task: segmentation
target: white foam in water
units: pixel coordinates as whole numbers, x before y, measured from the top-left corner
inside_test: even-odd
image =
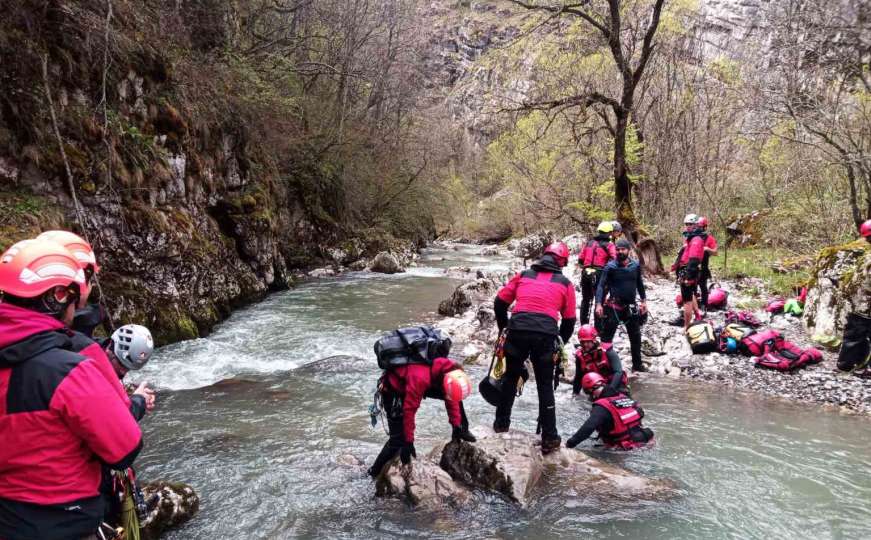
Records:
[[[427,266],[410,267],[407,272],[389,275],[364,272],[353,272],[341,277],[308,282],[292,290],[270,296],[264,301],[235,313],[206,338],[185,341],[161,348],[143,370],[133,373],[130,378],[136,381],[147,381],[158,388],[176,390],[204,387],[231,377],[247,374],[265,374],[291,370],[326,357],[341,355],[368,357],[372,355],[372,345],[384,330],[376,327],[408,324],[414,322],[402,320],[394,303],[406,297],[414,303],[422,286],[445,288],[445,269]],[[456,252],[442,251],[451,264],[468,264],[472,252]],[[436,306],[420,306],[420,313]],[[439,278],[432,281],[428,279],[421,284],[420,278]],[[426,302],[438,304],[431,298]],[[489,266],[500,267],[498,262]]]

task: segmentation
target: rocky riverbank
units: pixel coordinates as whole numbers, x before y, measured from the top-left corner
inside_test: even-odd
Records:
[[[682,327],[668,325],[679,314],[673,299],[679,290],[672,280],[649,278],[646,282],[650,318],[643,330],[643,358],[652,372],[635,377],[665,376],[675,378],[684,377],[791,400],[825,405],[850,413],[871,414],[871,381],[837,371],[835,366],[837,352],[823,350],[823,362],[788,373],[757,368],[750,356],[717,354],[693,354],[684,336]],[[497,335],[492,305],[496,291],[513,273],[494,273],[474,268],[451,269],[453,275],[469,278],[440,306],[440,313],[449,316],[438,323],[440,327],[450,332],[459,346],[455,353],[470,363],[487,364]],[[813,346],[801,319],[785,315],[770,315],[761,310],[765,299],[764,286],[759,280],[749,279],[721,282],[722,287],[730,292],[729,303],[731,307],[752,311],[764,326],[778,330],[788,339],[803,348]],[[521,269],[524,259],[535,255],[532,245],[542,245],[541,238],[527,239],[497,248],[489,246],[482,248],[482,256],[497,254],[515,256],[516,260],[512,269]],[[629,347],[625,332],[621,329],[616,336],[614,345],[624,362],[628,365]],[[715,327],[725,325],[723,312],[710,312],[707,317]],[[577,267],[572,262],[565,272],[577,283],[578,279]],[[573,247],[579,244],[577,236],[564,239]],[[568,348],[573,354],[575,341]]]

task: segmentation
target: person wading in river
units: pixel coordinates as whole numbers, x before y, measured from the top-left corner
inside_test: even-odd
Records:
[[[625,394],[610,388],[606,383],[606,379],[597,373],[587,373],[581,381],[582,389],[593,403],[589,418],[566,443],[567,448],[573,448],[591,436],[594,431],[598,432],[599,437],[607,448],[615,449],[630,450],[642,447],[652,442],[654,435],[652,430],[642,427],[641,422],[645,412],[636,402]]]
[[[66,248],[54,242],[29,240],[14,245],[0,256],[0,439],[0,535],[4,540],[82,538],[96,533],[104,514],[105,502],[100,493],[102,464],[121,471],[131,465],[142,446],[142,434],[129,409],[129,401],[105,356],[75,353],[64,326],[72,321],[77,301],[88,294],[89,285],[77,260]]]
[[[471,383],[461,366],[446,357],[449,352],[450,343],[448,339],[446,346],[430,364],[409,364],[391,368],[385,371],[378,385],[382,406],[387,418],[389,438],[367,473],[374,478],[380,474],[386,464],[398,454],[403,465],[409,464],[412,457],[416,457],[416,450],[414,446],[416,414],[424,398],[440,399],[444,401],[452,431],[452,440],[472,442],[476,441],[470,430],[461,401],[471,394]]]
[[[493,429],[497,432],[506,432],[509,428],[517,383],[527,358],[531,359],[535,375],[539,404],[539,420],[542,431],[542,453],[550,453],[560,447],[561,439],[557,430],[554,393],[555,372],[559,338],[565,343],[571,338],[576,320],[576,301],[574,285],[562,272],[568,261],[569,255],[568,247],[563,242],[556,242],[545,248],[543,256],[528,269],[519,273],[498,291],[494,304],[497,323],[500,333],[507,328],[507,334],[504,347],[506,368],[500,403],[497,407]],[[508,310],[513,302],[514,306],[512,316],[509,321]]]
[[[612,390],[628,394],[628,379],[624,371],[619,357],[610,344],[602,345],[598,337],[598,333],[593,325],[582,325],[578,332],[579,346],[575,354],[575,373],[573,381],[573,394],[578,395],[581,390],[582,377],[588,373],[598,373],[608,380],[608,385]]]
[[[841,348],[837,362],[837,367],[844,371],[850,371],[863,378],[871,378],[871,370],[868,363],[871,362],[871,312],[852,312],[848,315]],[[867,242],[871,243],[871,218],[860,225],[860,234]]]
[[[629,258],[631,246],[627,240],[622,239],[617,242],[617,260],[609,262],[605,267],[597,288],[596,299],[596,315],[600,322],[602,342],[611,343],[619,325],[623,324],[626,329],[630,343],[633,371],[648,371],[641,360],[641,327],[645,320],[647,312],[645,288],[642,277],[642,270],[638,262]]]
[[[616,249],[611,236],[614,229],[612,222],[603,222],[598,225],[597,235],[586,243],[579,254],[578,263],[581,269],[581,294],[580,319],[582,326],[588,323],[597,285],[603,269],[608,262],[616,258]]]

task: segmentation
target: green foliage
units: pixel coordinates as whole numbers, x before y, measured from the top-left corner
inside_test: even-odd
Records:
[[[812,265],[785,265],[797,267],[789,269],[785,272],[774,270],[795,259],[796,255],[785,250],[768,247],[729,249],[728,255],[721,246],[719,256],[711,258],[710,265],[715,282],[718,278],[732,279],[749,277],[760,279],[764,284],[765,293],[788,296],[794,294],[794,289],[808,283],[811,276],[810,271]],[[764,293],[760,289],[758,293]]]

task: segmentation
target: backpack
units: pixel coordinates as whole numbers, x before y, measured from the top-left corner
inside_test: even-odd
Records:
[[[728,338],[730,337],[740,342],[740,341],[756,332],[757,331],[749,326],[736,323],[730,323],[725,326],[722,331],[722,336]]]
[[[781,334],[775,330],[771,329],[766,329],[750,335],[740,341],[740,348],[750,356],[761,356],[773,349],[777,349],[777,343],[783,341]]]
[[[687,339],[694,354],[703,354],[713,352],[718,349],[718,342],[715,335],[713,327],[710,323],[704,322],[698,322],[688,327],[686,331]]]
[[[758,328],[762,324],[750,311],[744,311],[736,312],[731,310],[726,313],[725,317],[726,323],[738,323],[749,326],[753,328]]]
[[[374,349],[377,359],[379,368],[384,369],[412,364],[421,364],[432,365],[435,358],[447,355],[451,345],[451,340],[438,329],[428,326],[400,328],[384,335],[375,342]]]
[[[803,350],[791,342],[784,340],[779,340],[775,348],[755,360],[755,367],[774,369],[780,371],[791,371],[802,367],[806,365],[819,363],[822,359],[822,353],[813,347]]]

